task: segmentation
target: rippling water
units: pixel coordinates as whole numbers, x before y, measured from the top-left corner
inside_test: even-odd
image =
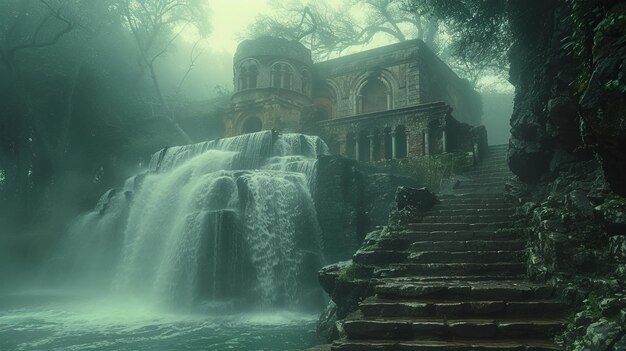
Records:
[[[217,314],[179,314],[155,310],[147,306],[142,306],[139,301],[119,301],[86,299],[48,292],[44,294],[30,292],[0,296],[0,350],[68,350],[223,350],[286,351],[303,350],[314,344],[315,316],[290,312],[263,312],[224,316]]]

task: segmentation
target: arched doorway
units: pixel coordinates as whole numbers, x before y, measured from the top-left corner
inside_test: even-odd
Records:
[[[241,134],[254,133],[262,130],[262,122],[260,118],[256,117],[250,117],[246,119],[242,125],[241,130]]]

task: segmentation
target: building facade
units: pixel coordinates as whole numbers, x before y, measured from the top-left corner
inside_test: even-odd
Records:
[[[374,49],[314,64],[309,50],[298,42],[269,37],[254,39],[240,43],[234,58],[234,82],[235,90],[225,114],[225,135],[231,136],[268,129],[275,129],[282,132],[296,132],[319,135],[327,142],[332,152],[363,161],[373,161],[446,152],[456,144],[448,136],[459,132],[450,130],[451,126],[459,126],[458,121],[474,126],[480,124],[481,108],[480,98],[467,81],[461,79],[419,40],[413,40]]]

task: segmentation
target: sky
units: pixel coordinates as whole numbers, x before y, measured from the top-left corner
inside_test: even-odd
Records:
[[[193,70],[184,83],[185,95],[192,100],[205,100],[215,95],[217,85],[232,91],[232,58],[247,29],[255,20],[259,16],[271,13],[274,6],[282,0],[206,0],[210,3],[212,31],[204,43],[203,51]],[[171,68],[172,79],[187,69],[189,60],[189,48],[183,48],[171,56],[178,67]],[[490,90],[512,94],[513,89],[511,85],[491,77],[487,77],[482,80],[483,85],[491,85]],[[346,51],[346,53],[356,52],[388,43],[388,39],[383,36],[376,36],[371,44]],[[328,4],[337,7],[341,5],[343,0],[328,0]],[[195,40],[190,35],[189,42]]]
[[[259,15],[271,12],[271,7],[267,1],[263,0],[213,0],[210,2],[212,10],[212,32],[208,40],[213,50],[234,54],[239,41],[238,36],[242,34],[246,29],[255,19]]]

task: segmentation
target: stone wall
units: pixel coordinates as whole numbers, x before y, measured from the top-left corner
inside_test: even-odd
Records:
[[[421,103],[418,89],[419,85],[418,81],[419,77],[417,59],[419,51],[417,40],[397,44],[371,50],[315,64],[316,73],[320,79],[326,81],[333,90],[336,99],[333,118],[342,118],[358,114],[358,96],[361,88],[370,78],[380,78],[389,89],[389,96],[388,109],[401,108]]]
[[[455,115],[460,121],[479,126],[482,113],[481,97],[473,90],[468,81],[461,79],[420,40],[411,40],[315,64],[316,80],[325,82],[335,98],[332,119],[343,118],[360,114],[360,100],[362,96],[361,90],[369,80],[377,79],[385,83],[388,100],[387,109],[398,109],[416,105],[443,101],[454,109]]]

